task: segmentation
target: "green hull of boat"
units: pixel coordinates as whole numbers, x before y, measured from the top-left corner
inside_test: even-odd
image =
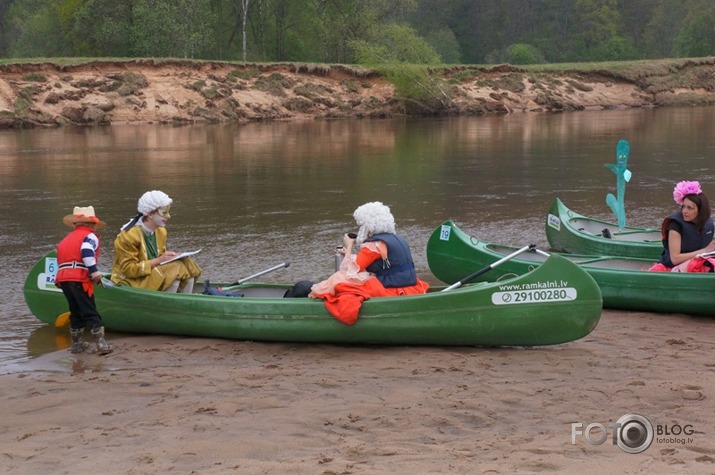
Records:
[[[715,315],[715,275],[707,273],[687,273],[651,272],[647,270],[654,262],[648,259],[620,258],[564,254],[560,256],[566,258],[577,264],[592,276],[601,289],[604,307],[609,308],[667,313],[684,313],[696,315]],[[446,283],[456,282],[473,269],[489,265],[516,251],[516,247],[482,241],[464,232],[451,221],[447,221],[433,232],[427,244],[427,256],[430,269],[437,278]],[[506,278],[538,268],[546,258],[534,252],[528,251],[500,264],[481,278],[490,280]]]
[[[505,301],[504,283],[478,283],[443,292],[433,291],[423,295],[377,298],[364,301],[357,323],[350,327],[330,317],[321,300],[281,298],[288,285],[244,283],[239,290],[245,294],[243,298],[190,294],[171,294],[119,286],[95,287],[95,298],[105,326],[110,331],[149,334],[168,334],[243,340],[330,343],[405,345],[532,346],[564,343],[584,337],[594,329],[600,318],[602,303],[600,291],[594,281],[577,266],[556,255],[535,271],[508,281],[512,289],[533,289],[564,281],[569,289],[559,290],[551,300],[544,298],[518,302]],[[53,252],[41,259],[31,270],[24,285],[25,300],[32,313],[43,322],[52,324],[68,309],[63,294],[54,287],[52,269],[56,264]]]
[[[660,257],[663,250],[660,230],[656,229],[626,227],[621,230],[617,224],[586,217],[575,212],[566,207],[560,199],[556,198],[550,207],[547,217],[545,227],[546,234],[549,244],[554,251],[587,255],[645,258],[657,261]],[[610,238],[603,236],[610,234]]]

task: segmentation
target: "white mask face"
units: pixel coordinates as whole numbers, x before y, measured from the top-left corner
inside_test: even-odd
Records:
[[[151,219],[155,227],[165,227],[167,219],[163,217],[157,213],[151,215]]]

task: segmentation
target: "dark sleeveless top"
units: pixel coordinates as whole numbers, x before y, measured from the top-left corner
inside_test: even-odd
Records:
[[[704,225],[702,231],[699,231],[694,223],[685,221],[682,216],[682,212],[675,212],[663,220],[662,229],[662,241],[664,248],[661,258],[659,262],[670,268],[675,267],[670,258],[670,251],[668,247],[668,231],[673,230],[678,232],[681,236],[681,253],[692,252],[704,248],[712,241],[714,227],[712,219],[708,219]]]
[[[415,267],[409,246],[405,239],[396,234],[384,233],[374,235],[366,239],[366,242],[383,241],[387,246],[387,259],[379,259],[375,261],[367,267],[367,271],[375,274],[385,288],[395,288],[411,286],[417,284],[417,279]]]

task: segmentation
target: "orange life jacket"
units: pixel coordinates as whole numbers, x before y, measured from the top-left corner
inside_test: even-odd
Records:
[[[87,282],[91,281],[89,272],[82,259],[81,250],[82,243],[87,236],[95,231],[89,227],[85,226],[78,226],[62,240],[57,247],[57,252],[58,270],[55,279],[56,283],[68,281],[83,282]],[[95,252],[95,260],[99,258],[100,247],[98,242],[98,246]],[[98,239],[100,236],[95,233]]]

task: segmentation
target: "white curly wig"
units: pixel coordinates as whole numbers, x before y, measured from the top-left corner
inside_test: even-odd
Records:
[[[395,233],[395,221],[389,207],[380,202],[370,202],[360,206],[354,211],[353,216],[359,227],[358,235],[356,240],[357,244],[361,244],[368,238],[368,234],[389,233]]]
[[[138,201],[137,210],[145,216],[149,214],[153,211],[161,207],[166,207],[171,205],[173,201],[166,193],[158,190],[151,190],[153,191],[148,191],[142,195]]]

